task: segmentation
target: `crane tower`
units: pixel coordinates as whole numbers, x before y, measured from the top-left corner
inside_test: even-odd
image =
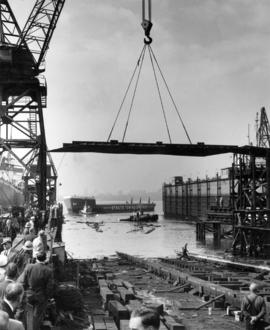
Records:
[[[44,61],[54,31],[63,7],[66,0],[36,0],[33,8],[22,31],[20,28],[8,0],[0,0],[0,153],[9,152],[23,168],[23,177],[25,185],[25,202],[45,210],[47,202],[53,202],[56,197],[56,187],[57,173],[50,155],[47,151],[43,113],[47,106],[47,87],[45,78],[42,74],[45,70]]]

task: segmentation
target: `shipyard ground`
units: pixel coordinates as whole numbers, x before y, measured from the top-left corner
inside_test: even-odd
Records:
[[[69,260],[69,268],[73,270],[69,273],[74,283],[79,283],[85,306],[85,311],[87,316],[81,324],[77,323],[78,329],[89,329],[104,330],[121,330],[128,329],[128,323],[126,315],[121,321],[120,312],[114,311],[110,305],[110,300],[116,301],[123,305],[123,309],[122,313],[127,310],[130,312],[133,308],[141,304],[153,306],[156,308],[163,308],[161,330],[204,329],[220,330],[231,329],[245,329],[244,324],[236,321],[233,315],[227,317],[225,308],[212,304],[197,310],[198,306],[202,305],[204,302],[203,298],[184,292],[184,288],[177,291],[177,284],[160,277],[122,259],[114,257],[101,260]],[[135,296],[129,301],[123,301],[123,292],[127,293],[124,285],[130,286],[128,292],[132,288]],[[211,315],[208,315],[209,311],[208,306],[212,306]],[[111,290],[112,296],[103,293]],[[104,283],[109,285],[104,290]],[[105,302],[107,296],[109,301]],[[86,323],[88,318],[89,324]]]

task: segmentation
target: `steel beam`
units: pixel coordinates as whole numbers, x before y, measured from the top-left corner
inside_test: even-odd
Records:
[[[115,140],[108,142],[103,142],[99,141],[95,142],[91,141],[74,141],[71,143],[64,143],[62,148],[53,149],[51,152],[63,152],[84,153],[88,152],[97,153],[126,154],[157,154],[162,155],[185,156],[203,157],[227,153],[233,153],[249,155],[253,155],[256,157],[265,157],[268,149],[252,146],[223,145],[211,145],[202,143],[192,144],[168,144],[160,142],[152,143],[119,142]]]

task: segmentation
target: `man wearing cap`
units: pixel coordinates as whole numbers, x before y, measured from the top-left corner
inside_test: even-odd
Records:
[[[265,327],[264,317],[266,313],[266,305],[263,297],[259,295],[258,294],[258,285],[255,283],[251,283],[249,289],[250,293],[246,296],[245,295],[242,301],[241,310],[241,311],[245,319],[246,325],[246,329],[249,330],[263,330]]]
[[[44,314],[46,310],[48,299],[52,297],[53,291],[53,272],[51,268],[45,264],[46,258],[46,253],[36,255],[38,256],[35,264],[28,264],[25,268],[23,272],[18,279],[19,283],[23,284],[26,291],[26,296],[27,302],[33,306],[34,328],[35,330],[39,330],[44,317]]]
[[[1,255],[3,255],[9,258],[7,259],[10,259],[14,254],[14,252],[12,248],[12,241],[10,237],[4,237],[3,240],[2,245],[4,248],[4,249],[1,253]]]
[[[33,245],[31,241],[26,241],[23,246],[21,251],[19,253],[15,258],[14,261],[17,265],[19,274],[23,271],[27,264],[32,262],[33,260]]]

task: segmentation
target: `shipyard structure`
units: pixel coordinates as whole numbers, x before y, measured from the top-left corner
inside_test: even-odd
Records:
[[[211,226],[214,233],[214,237],[218,242],[221,238],[221,231],[222,227],[230,225],[233,239],[232,248],[234,252],[239,252],[242,254],[252,256],[269,256],[270,252],[270,132],[270,128],[265,108],[262,108],[260,113],[257,117],[256,144],[258,145],[248,154],[235,153],[233,156],[233,161],[231,166],[222,172],[222,175],[217,174],[215,178],[198,179],[194,180],[190,179],[184,181],[181,176],[175,176],[173,182],[163,184],[163,209],[165,217],[175,217],[185,220],[195,220],[197,228],[197,238],[201,239],[205,239],[205,230]]]
[[[215,210],[230,211],[232,208],[232,199],[230,193],[232,189],[232,177],[231,169],[227,169],[228,175],[225,177],[218,175],[214,178],[196,179],[196,180],[189,179],[184,182],[183,177],[179,176],[174,177],[173,182],[164,184],[162,192],[163,194],[163,205],[164,215],[168,217],[191,218],[206,217],[210,210],[214,211]]]

